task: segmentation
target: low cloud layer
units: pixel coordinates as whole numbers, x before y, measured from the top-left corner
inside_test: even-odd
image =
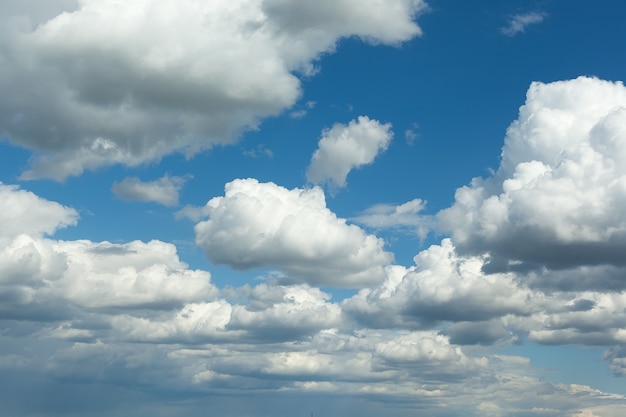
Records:
[[[50,207],[52,215],[30,234],[17,235],[4,225],[36,219],[40,213],[26,210],[1,221],[0,238],[9,243],[0,252],[0,321],[3,326],[0,367],[16,388],[25,372],[48,381],[45,389],[61,386],[58,398],[66,399],[67,387],[95,384],[103,395],[113,395],[117,387],[140,386],[143,392],[195,395],[236,394],[237,401],[261,389],[274,401],[304,394],[322,396],[332,403],[338,399],[327,395],[338,392],[354,401],[366,395],[370,405],[409,401],[411,406],[434,410],[425,415],[468,414],[534,415],[537,409],[559,416],[571,416],[581,410],[623,412],[625,398],[580,385],[550,383],[528,376],[535,372],[527,359],[509,355],[495,355],[487,350],[495,345],[515,343],[525,337],[540,344],[580,344],[606,347],[605,362],[614,375],[624,375],[624,310],[626,303],[623,293],[541,291],[527,287],[514,272],[487,274],[481,270],[486,256],[460,255],[449,238],[417,254],[414,266],[387,265],[391,260],[376,238],[336,217],[325,205],[322,189],[289,189],[253,180],[238,180],[228,184],[224,196],[212,199],[203,210],[208,219],[196,225],[197,237],[209,257],[222,256],[236,268],[267,264],[284,269],[286,276],[253,285],[215,287],[208,272],[190,269],[180,261],[174,245],[158,241],[124,243],[55,240],[40,234],[74,222],[73,211],[12,186],[2,188],[6,200],[35,199],[40,207]],[[340,303],[314,285],[368,286]],[[0,396],[19,412],[31,408],[9,400],[5,391]],[[218,243],[242,257],[224,257]],[[537,396],[530,405],[519,397]],[[382,279],[369,280],[382,270]],[[215,397],[220,403],[234,397]],[[201,408],[200,399],[189,401]]]

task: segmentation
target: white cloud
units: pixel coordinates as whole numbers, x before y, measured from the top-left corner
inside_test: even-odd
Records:
[[[217,291],[210,281],[209,272],[190,270],[179,260],[173,245],[157,241],[145,243],[137,241],[124,244],[114,244],[106,242],[95,243],[83,240],[75,241],[54,241],[21,235],[0,251],[0,293],[4,295],[5,306],[21,305],[26,315],[28,309],[51,309],[48,314],[55,315],[55,299],[86,308],[167,308],[187,302],[215,298]]]
[[[222,299],[209,302],[200,302],[187,304],[178,311],[150,318],[132,316],[127,314],[114,317],[112,323],[115,332],[120,338],[131,341],[169,343],[227,342],[240,344],[286,342],[303,339],[314,335],[320,331],[340,325],[341,310],[339,306],[328,302],[329,296],[318,289],[305,286],[275,286],[262,284],[254,287],[246,286],[229,291],[231,296],[237,296],[237,302],[232,304]]]
[[[387,279],[380,287],[362,289],[359,293],[343,302],[345,312],[352,318],[369,327],[380,327],[399,326],[411,328],[428,328],[443,322],[483,321],[511,314],[525,316],[540,308],[541,296],[515,283],[515,274],[486,274],[481,271],[484,259],[480,257],[466,257],[458,255],[449,239],[444,239],[440,245],[434,245],[416,255],[414,267],[408,269],[398,266],[387,268]]]
[[[386,150],[393,136],[391,129],[391,124],[382,124],[376,120],[371,120],[365,116],[361,116],[356,120],[352,120],[347,126],[342,124],[335,124],[331,129],[324,131],[318,144],[318,148],[313,154],[310,165],[307,171],[307,181],[314,183],[329,181],[334,185],[340,187],[345,187],[347,176],[352,169],[371,164],[378,154]]]
[[[61,180],[85,170],[118,163],[132,166],[159,159],[174,152],[192,155],[215,144],[232,143],[242,130],[256,127],[264,117],[278,114],[293,105],[300,95],[300,82],[293,72],[309,71],[321,53],[333,50],[338,39],[354,35],[373,43],[397,44],[421,33],[413,19],[425,6],[421,0],[399,0],[391,7],[376,0],[303,3],[291,0],[254,1],[248,0],[200,2],[191,0],[146,0],[127,2],[112,0],[83,0],[78,2],[55,0],[45,7],[35,2],[11,2],[0,9],[0,48],[3,52],[3,64],[0,70],[0,125],[11,142],[35,151],[37,156],[22,178],[50,177]]]
[[[128,341],[162,343],[193,343],[226,340],[232,340],[242,336],[241,332],[231,332],[230,336],[225,329],[231,319],[232,307],[229,303],[223,300],[217,300],[210,302],[200,302],[187,304],[179,310],[167,317],[160,316],[153,319],[126,314],[117,315],[112,318],[111,323],[114,331],[120,339]]]
[[[142,242],[136,241],[125,244],[113,244],[106,242],[96,243],[85,241],[57,242],[56,250],[67,255],[68,261],[67,268],[62,277],[52,288],[61,293],[62,297],[80,305],[90,307],[146,307],[161,308],[192,301],[212,299],[217,295],[217,290],[210,282],[211,275],[207,272],[199,270],[189,270],[185,264],[179,260],[174,245],[158,241]]]
[[[518,14],[511,17],[509,21],[507,26],[500,29],[502,33],[507,36],[514,36],[520,33],[524,33],[527,27],[531,25],[540,23],[546,18],[546,14],[542,12],[527,12],[529,13]]]
[[[469,185],[456,190],[454,206],[438,213],[441,229],[451,232],[455,246],[462,253],[487,253],[492,256],[487,270],[517,269],[546,267],[560,269],[585,265],[604,265],[624,266],[623,254],[626,249],[626,220],[622,214],[626,197],[626,89],[621,82],[616,83],[581,77],[574,80],[546,84],[534,82],[528,91],[526,103],[520,109],[519,117],[508,129],[499,170],[490,179],[475,178]]]
[[[78,218],[78,214],[75,210],[44,199],[26,190],[20,190],[16,185],[5,185],[0,182],[0,241],[5,238],[10,239],[22,234],[52,234],[58,229],[75,224]]]
[[[203,271],[190,269],[179,259],[174,245],[158,241],[144,242],[135,241],[124,244],[115,244],[107,242],[92,242],[87,240],[59,241],[43,238],[40,233],[53,233],[56,228],[75,223],[77,215],[75,211],[15,187],[0,185],[0,240],[0,297],[3,301],[0,305],[0,312],[5,316],[26,317],[30,315],[40,317],[45,316],[56,317],[64,314],[68,308],[78,307],[85,308],[166,308],[194,301],[212,299],[217,295],[217,291],[210,281],[210,273]]]
[[[195,228],[197,244],[203,248],[208,259],[217,264],[226,264],[236,269],[245,269],[269,265],[283,270],[293,278],[299,278],[313,285],[328,285],[338,287],[359,287],[378,282],[384,278],[383,266],[389,263],[393,256],[383,250],[383,241],[354,225],[348,225],[345,220],[339,218],[327,208],[323,191],[319,188],[289,190],[271,183],[261,183],[253,179],[231,181],[225,186],[225,196],[212,198],[204,208],[209,220],[198,223]]]
[[[129,201],[134,201],[155,202],[167,206],[174,206],[178,204],[179,192],[182,187],[189,177],[171,177],[166,175],[156,180],[145,182],[136,177],[129,177],[125,178],[120,182],[115,182],[112,187],[113,193],[119,198]]]
[[[238,291],[239,295],[247,295],[244,305],[238,305],[233,308],[232,317],[229,328],[234,330],[245,329],[254,338],[265,341],[272,340],[297,340],[316,333],[322,330],[338,327],[341,322],[341,308],[336,304],[329,303],[330,295],[322,292],[317,288],[312,288],[305,285],[293,286],[270,286],[262,284],[253,288],[243,287]]]

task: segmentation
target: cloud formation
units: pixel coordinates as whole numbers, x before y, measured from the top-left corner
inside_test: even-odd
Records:
[[[112,192],[119,198],[129,201],[155,202],[167,206],[174,206],[178,205],[179,192],[182,187],[189,177],[171,177],[166,175],[156,180],[145,182],[136,177],[128,177],[119,182],[114,183],[112,187]]]
[[[433,220],[430,216],[418,214],[426,207],[426,202],[418,198],[396,206],[388,204],[378,204],[367,209],[359,215],[351,219],[360,224],[376,229],[392,228],[399,229],[408,229],[418,234],[421,238],[425,238],[426,234],[433,228]]]
[[[40,235],[45,234],[52,234],[57,230],[75,224],[78,218],[78,214],[74,209],[63,206],[55,202],[46,200],[26,190],[20,190],[16,185],[7,185],[0,183],[0,239],[14,238],[22,234]]]
[[[285,271],[293,278],[298,278],[312,285],[328,285],[336,287],[359,287],[378,282],[384,278],[383,266],[391,262],[394,255],[384,251],[382,240],[339,218],[327,208],[323,191],[319,188],[289,190],[272,183],[260,183],[254,179],[239,179],[225,185],[225,196],[212,198],[203,209],[208,219],[195,225],[196,243],[203,248],[208,259],[215,264],[225,264],[237,269],[271,266]]]
[[[440,212],[438,217],[441,228],[451,233],[455,245],[461,253],[488,254],[492,257],[486,268],[492,270],[523,269],[564,269],[572,267],[601,265],[623,267],[625,262],[623,254],[626,249],[626,223],[622,211],[626,198],[626,128],[626,89],[621,82],[611,82],[585,77],[546,84],[535,82],[529,88],[525,105],[520,108],[519,117],[508,129],[498,171],[490,178],[476,178],[468,185],[457,190],[453,206]]]
[[[364,1],[316,2],[314,6],[291,0],[210,2],[153,0],[122,2],[111,0],[84,0],[79,2],[52,0],[45,5],[10,2],[0,9],[0,51],[4,59],[0,75],[0,127],[10,141],[35,152],[37,156],[22,178],[50,177],[58,180],[106,165],[121,164],[132,166],[159,159],[174,152],[189,156],[218,144],[232,143],[242,130],[256,127],[264,117],[277,114],[292,106],[300,95],[300,82],[295,72],[310,72],[319,54],[333,50],[338,39],[354,35],[373,43],[396,44],[421,34],[413,19],[424,7],[422,0],[402,0],[387,8],[373,0]]]
[[[271,280],[255,285],[216,289],[208,272],[189,269],[178,257],[175,246],[161,241],[123,243],[54,240],[40,235],[74,220],[72,210],[15,187],[3,186],[4,201],[24,200],[50,210],[51,216],[27,234],[16,234],[10,229],[0,227],[0,235],[8,244],[0,250],[0,322],[3,326],[0,362],[3,378],[11,378],[16,389],[24,388],[24,374],[46,381],[45,390],[57,389],[56,402],[88,383],[97,385],[100,395],[112,395],[119,387],[140,386],[143,393],[192,394],[194,407],[209,393],[214,401],[226,401],[263,390],[272,401],[301,394],[322,395],[329,402],[337,399],[326,395],[339,392],[352,400],[369,397],[368,407],[398,401],[430,411],[425,415],[438,416],[445,410],[456,415],[533,415],[539,412],[568,417],[582,408],[603,416],[624,411],[624,396],[604,393],[582,385],[548,383],[530,376],[534,371],[527,358],[481,352],[476,346],[515,342],[517,335],[526,335],[535,342],[548,344],[573,343],[608,346],[604,358],[616,376],[624,373],[624,293],[538,291],[527,288],[514,272],[486,274],[481,269],[485,256],[459,255],[449,238],[416,255],[414,266],[386,265],[383,282],[378,280],[343,302],[333,302],[330,295],[313,286]],[[335,217],[326,207],[321,189],[289,189],[253,180],[238,180],[228,184],[224,196],[212,199],[204,210],[209,219],[198,224],[198,241],[206,243],[211,239],[231,247],[238,238],[245,244],[233,253],[249,253],[261,262],[273,262],[291,273],[285,259],[293,259],[307,282],[329,285],[327,263],[334,267],[340,284],[365,285],[366,278],[350,276],[357,263],[371,275],[391,261],[377,239]],[[27,225],[41,213],[26,211],[12,214],[11,221]],[[2,391],[0,398],[20,413],[33,408],[8,399],[12,392]],[[332,253],[348,247],[359,257]],[[130,401],[129,407],[144,407],[137,412],[146,412],[145,403]],[[62,414],[68,410],[51,408],[49,413]],[[209,243],[207,256],[219,247]],[[209,222],[224,222],[221,229]],[[521,397],[535,397],[530,404]],[[40,404],[51,404],[44,396]],[[221,397],[215,393],[237,394]]]
[[[546,18],[546,14],[541,12],[527,12],[529,13],[517,14],[510,18],[507,26],[501,28],[501,31],[504,35],[512,37],[520,33],[524,33],[527,27],[531,25],[537,24],[541,22]]]
[[[386,268],[387,278],[381,286],[362,289],[358,294],[344,301],[344,312],[353,319],[368,327],[378,327],[385,328],[399,326],[418,329],[429,328],[444,322],[482,322],[508,315],[526,316],[539,308],[535,296],[529,289],[521,287],[516,283],[514,274],[485,274],[481,270],[485,258],[459,256],[449,239],[444,239],[440,245],[434,245],[415,256],[415,266],[408,268],[397,266]]]
[[[338,187],[345,187],[347,176],[352,169],[361,167],[372,163],[378,154],[386,150],[393,136],[390,123],[382,124],[376,120],[372,120],[365,116],[361,116],[356,120],[352,120],[348,125],[336,124],[330,129],[324,131],[318,144],[318,148],[313,155],[307,173],[307,180],[312,183],[319,184],[327,181]]]

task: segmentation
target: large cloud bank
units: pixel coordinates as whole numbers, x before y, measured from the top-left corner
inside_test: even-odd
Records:
[[[607,347],[604,358],[615,375],[624,375],[624,293],[590,291],[545,293],[525,286],[514,272],[486,274],[481,268],[487,256],[459,255],[450,238],[416,255],[414,266],[385,265],[390,261],[376,238],[338,218],[326,208],[321,189],[289,189],[253,180],[238,180],[227,185],[225,195],[210,200],[205,210],[208,219],[197,224],[198,243],[204,245],[208,256],[222,256],[236,268],[241,259],[220,254],[218,241],[246,259],[282,268],[294,280],[271,280],[253,285],[215,288],[208,272],[190,269],[179,260],[175,246],[161,241],[120,243],[57,240],[43,235],[75,222],[75,211],[12,186],[2,186],[5,202],[24,200],[49,210],[48,217],[27,233],[15,234],[8,225],[42,217],[39,210],[16,212],[0,220],[0,238],[7,243],[0,251],[1,379],[13,381],[0,397],[17,415],[38,405],[16,403],[16,390],[26,389],[24,374],[46,381],[45,390],[57,389],[56,399],[81,404],[75,393],[94,383],[102,396],[114,395],[116,387],[140,387],[141,392],[180,395],[212,398],[212,404],[263,390],[269,403],[304,394],[321,396],[332,403],[338,391],[345,397],[375,400],[368,407],[399,401],[427,411],[424,415],[551,415],[569,417],[585,410],[593,415],[616,416],[624,412],[624,398],[580,385],[553,384],[530,377],[534,369],[526,358],[489,353],[490,346],[514,342],[523,337],[545,344],[573,343]],[[340,303],[314,285],[338,284],[368,286]],[[370,283],[358,274],[381,268],[384,276]],[[57,409],[45,400],[48,416]],[[145,403],[134,411],[146,413]],[[332,253],[344,250],[343,258]]]
[[[157,160],[173,151],[190,155],[214,145],[233,142],[240,130],[254,127],[266,116],[277,114],[293,105],[300,95],[300,82],[295,72],[312,72],[317,56],[333,50],[338,39],[355,35],[368,42],[395,44],[421,34],[413,19],[425,6],[421,0],[398,0],[391,8],[376,0],[303,3],[289,0],[237,0],[225,2],[146,0],[127,2],[112,0],[91,0],[71,1],[55,0],[37,3],[9,1],[0,6],[0,90],[0,131],[14,143],[32,150],[39,154],[23,178],[50,177],[61,180],[84,170],[117,163],[134,165]]]

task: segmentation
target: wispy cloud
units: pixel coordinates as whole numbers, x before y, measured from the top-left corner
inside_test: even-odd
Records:
[[[527,27],[531,25],[541,23],[547,16],[547,14],[543,12],[530,12],[526,13],[518,14],[511,16],[507,25],[501,28],[501,33],[507,36],[514,36],[520,33],[524,33]]]
[[[415,199],[400,205],[379,204],[369,208],[352,220],[360,224],[376,229],[384,229],[388,228],[395,229],[404,229],[413,230],[423,239],[433,227],[433,220],[432,216],[418,214],[425,208],[426,202],[420,199]]]
[[[166,175],[156,180],[145,182],[136,177],[128,177],[121,181],[113,184],[112,191],[118,198],[128,201],[132,201],[155,202],[167,206],[175,206],[178,204],[179,192],[186,181],[191,178],[190,176],[180,177],[170,177]]]

